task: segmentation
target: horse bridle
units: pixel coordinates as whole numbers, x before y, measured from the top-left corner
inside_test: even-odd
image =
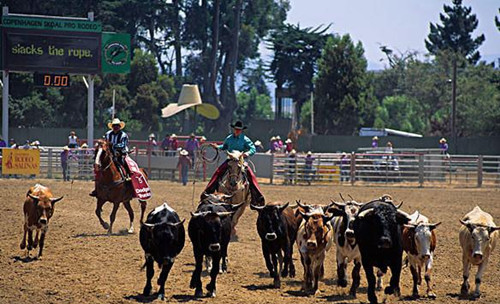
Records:
[[[99,164],[94,163],[97,165],[99,165],[98,170],[101,171],[106,171],[110,167],[113,162],[113,159],[112,159],[110,154],[108,152],[107,154],[109,161],[108,165],[106,167],[102,168],[100,166],[100,158],[99,160]],[[97,148],[100,149],[102,154],[104,150],[101,145]],[[99,152],[97,152],[96,159],[97,161],[99,153]]]

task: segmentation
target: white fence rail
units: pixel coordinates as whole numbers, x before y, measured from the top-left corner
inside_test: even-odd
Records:
[[[428,154],[418,153],[355,153],[351,154],[315,154],[309,159],[304,154],[293,157],[283,154],[274,154],[272,183],[295,184],[333,183],[360,184],[389,184],[405,186],[446,185],[469,187],[500,187],[500,156],[456,155]]]

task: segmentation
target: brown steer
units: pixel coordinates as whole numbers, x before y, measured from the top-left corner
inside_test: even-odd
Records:
[[[54,204],[63,198],[63,196],[56,198],[54,198],[50,189],[37,183],[34,187],[31,187],[27,193],[24,205],[24,215],[25,219],[24,226],[24,234],[20,246],[21,250],[26,248],[26,236],[28,233],[28,244],[27,248],[28,250],[27,254],[29,257],[29,251],[34,248],[36,248],[39,241],[40,245],[38,257],[41,257],[44,244],[45,235],[47,231],[49,221],[53,214],[54,210]],[[34,242],[32,234],[36,228],[36,233]],[[41,230],[40,241],[39,238],[39,233]]]

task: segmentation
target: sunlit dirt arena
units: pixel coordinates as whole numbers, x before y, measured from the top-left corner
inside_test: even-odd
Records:
[[[126,211],[121,207],[118,212],[113,235],[108,236],[95,217],[95,200],[87,195],[94,185],[90,182],[65,183],[52,180],[11,180],[1,179],[2,190],[0,197],[0,303],[114,303],[161,302],[154,297],[143,298],[141,294],[145,283],[145,272],[140,270],[144,262],[143,252],[139,243],[139,205],[137,201],[132,202],[136,216],[134,234],[127,234],[128,218]],[[468,303],[458,297],[462,280],[461,250],[458,239],[459,219],[477,204],[494,217],[496,224],[500,226],[500,189],[434,189],[373,187],[314,186],[280,186],[262,185],[267,201],[279,200],[292,202],[299,198],[306,203],[326,204],[333,198],[340,200],[338,193],[349,194],[359,201],[366,201],[386,193],[391,194],[396,201],[404,201],[402,209],[410,214],[417,209],[430,218],[431,222],[443,221],[437,229],[438,240],[432,277],[437,300],[422,298],[416,301],[411,298],[412,279],[408,268],[403,269],[401,276],[401,298],[376,294],[381,302],[392,303]],[[240,220],[238,227],[239,241],[229,244],[229,273],[220,275],[217,282],[217,299],[193,299],[194,290],[189,288],[189,283],[194,266],[194,261],[190,239],[176,260],[166,284],[166,302],[254,303],[366,303],[366,279],[363,271],[357,299],[348,297],[348,288],[343,289],[336,287],[335,246],[327,254],[325,269],[325,278],[320,284],[320,293],[315,296],[306,296],[300,292],[303,272],[296,246],[294,246],[294,260],[297,270],[297,277],[282,279],[282,289],[273,289],[261,252],[260,240],[256,231],[256,212],[247,209]],[[50,187],[55,196],[65,195],[64,199],[56,204],[55,213],[50,222],[42,260],[24,260],[25,252],[19,249],[23,228],[23,203],[27,190],[37,182]],[[152,181],[153,198],[148,202],[148,212],[165,201],[188,220],[197,203],[192,203],[193,188],[175,183]],[[499,262],[500,248],[496,248],[492,255],[481,287],[482,297],[473,303],[500,303],[500,271]],[[108,203],[104,208],[103,216],[108,220],[112,205]],[[476,269],[474,266],[469,281],[473,290]],[[195,190],[195,198],[199,196],[203,186],[197,182]],[[152,291],[157,291],[156,279],[159,271],[156,267]],[[202,279],[204,287],[209,279],[204,272]],[[420,287],[420,293],[425,295],[425,280]]]

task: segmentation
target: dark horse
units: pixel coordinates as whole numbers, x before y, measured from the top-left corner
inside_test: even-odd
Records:
[[[130,223],[128,233],[133,233],[134,229],[133,226],[134,214],[130,202],[134,197],[134,190],[130,181],[125,181],[120,173],[118,168],[113,160],[111,144],[103,139],[97,141],[94,158],[94,167],[96,171],[96,192],[97,201],[96,214],[103,228],[108,230],[108,234],[112,234],[112,228],[119,206],[122,202],[129,215]],[[113,203],[113,209],[110,215],[110,225],[101,218],[102,206],[108,201]],[[141,216],[140,221],[142,223],[147,201],[139,200],[141,207]],[[145,177],[147,178],[145,172],[141,169]]]

